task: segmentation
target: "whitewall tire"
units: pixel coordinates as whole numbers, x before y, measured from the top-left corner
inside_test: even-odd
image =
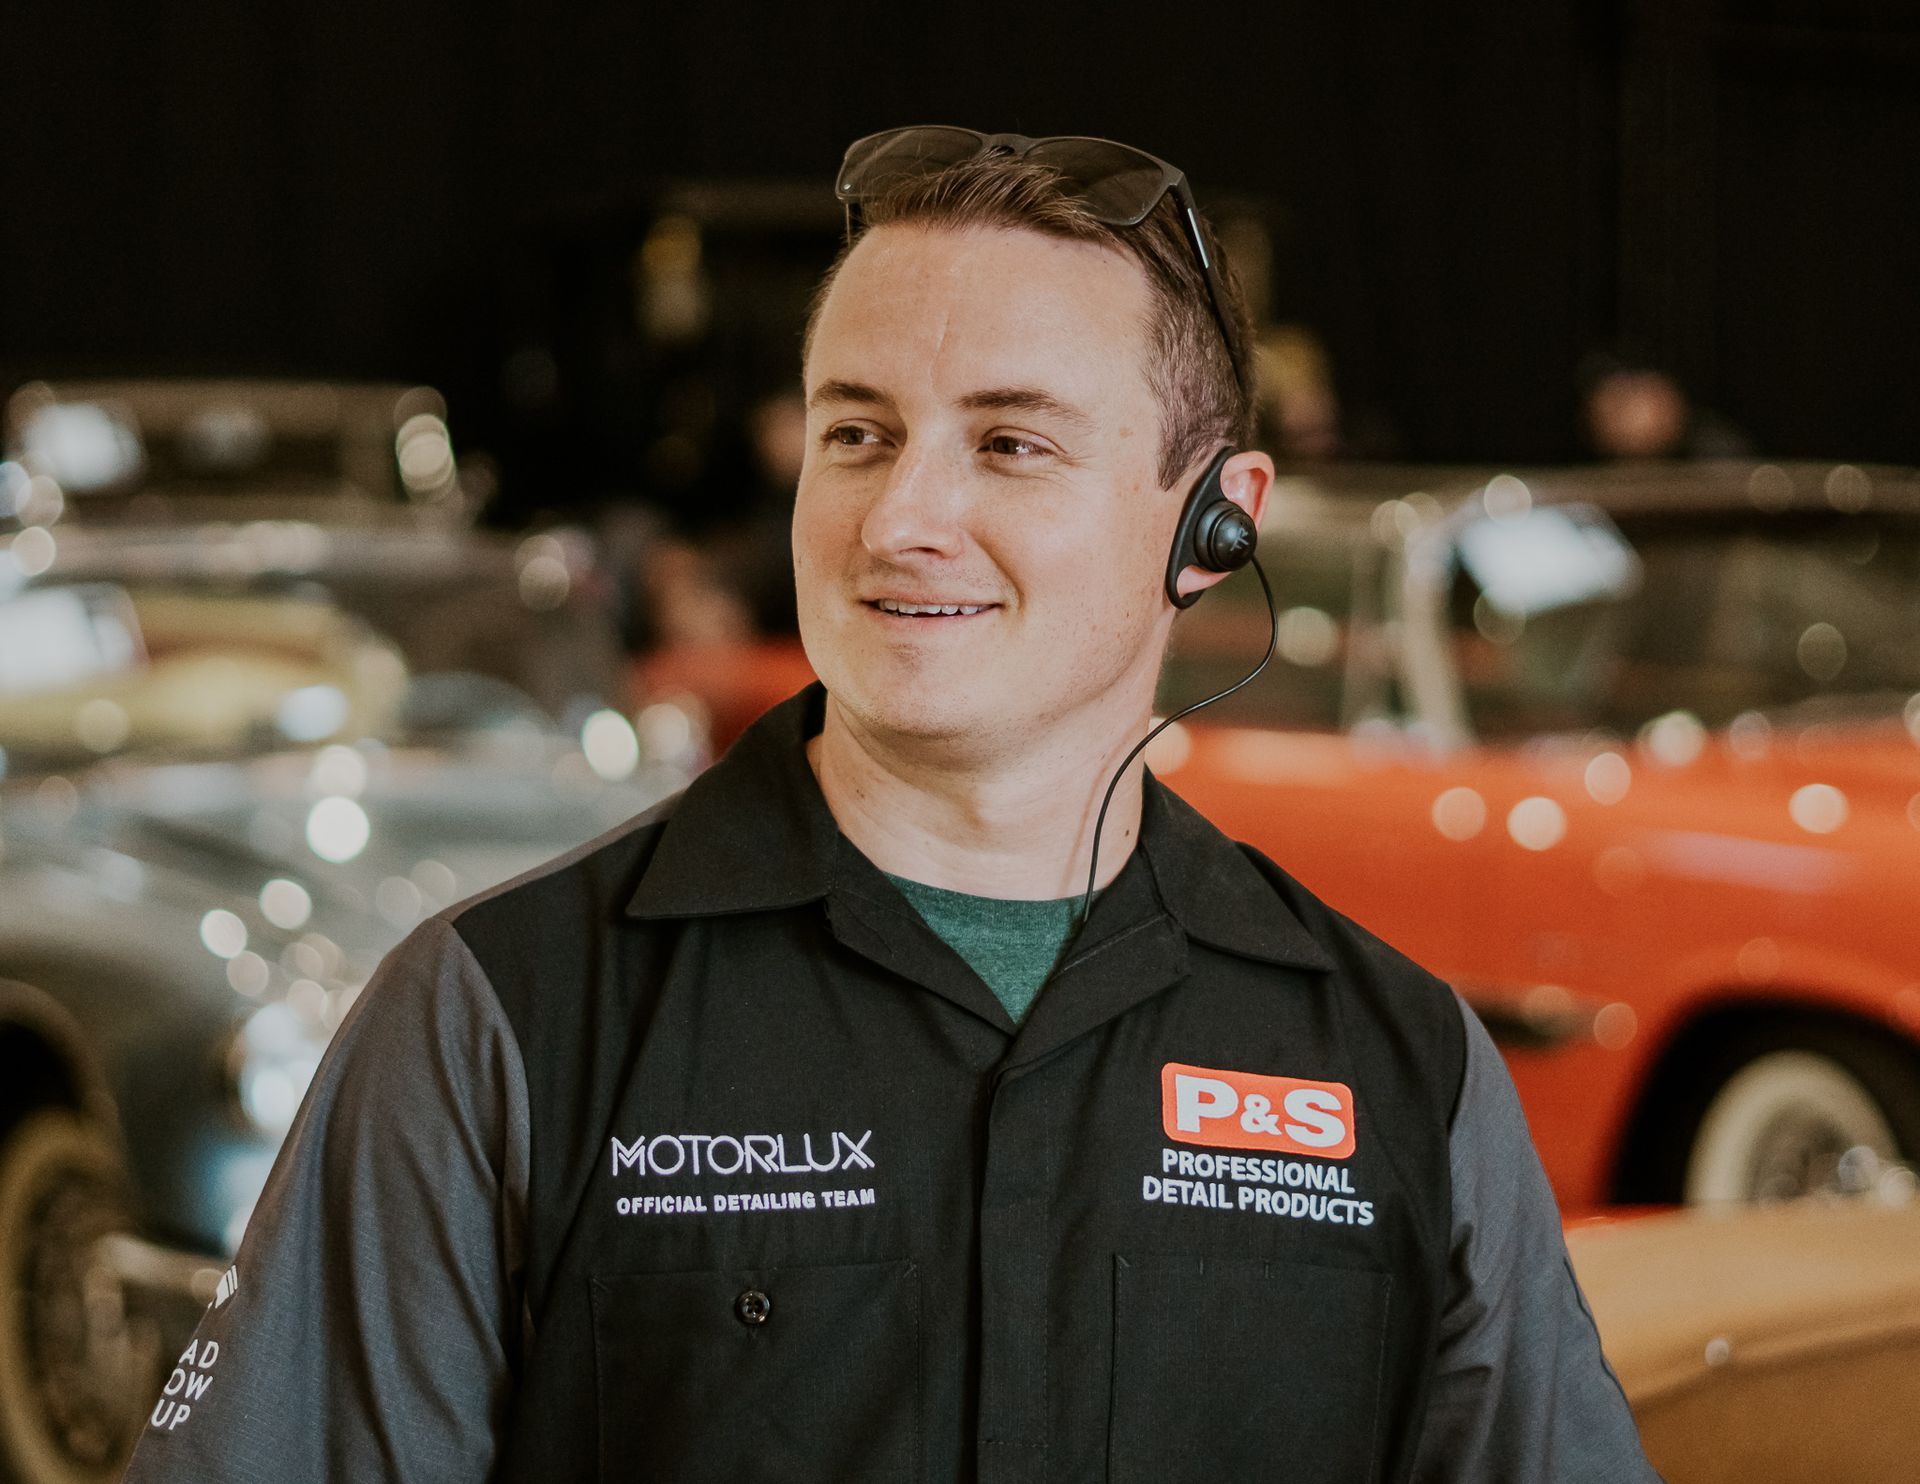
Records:
[[[1810,1050],[1783,1049],[1763,1053],[1735,1071],[1711,1098],[1695,1131],[1685,1170],[1683,1197],[1689,1205],[1783,1199],[1838,1187],[1835,1177],[1845,1159],[1861,1160],[1863,1150],[1878,1162],[1891,1162],[1900,1156],[1899,1140],[1881,1103],[1855,1073],[1835,1058]]]

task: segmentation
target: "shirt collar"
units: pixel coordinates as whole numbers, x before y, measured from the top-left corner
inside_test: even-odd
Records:
[[[747,730],[724,756],[691,783],[670,816],[627,912],[642,918],[706,916],[776,909],[819,899],[827,894],[841,837],[805,755],[805,743],[822,725],[825,691],[817,682],[775,707]]]
[[[1273,963],[1324,971],[1337,966],[1247,850],[1235,842],[1148,772],[1144,792],[1140,846],[1163,904],[1189,937],[1239,955]]]
[[[779,909],[825,898],[857,854],[840,833],[805,756],[805,741],[821,729],[826,691],[817,682],[771,710],[739,739],[730,751],[691,784],[667,822],[627,911],[642,918],[709,916]],[[1263,961],[1320,970],[1336,966],[1247,852],[1149,774],[1146,781],[1140,845],[1160,901],[1186,934],[1211,946]],[[1096,912],[1089,928],[1097,931],[1103,914]]]

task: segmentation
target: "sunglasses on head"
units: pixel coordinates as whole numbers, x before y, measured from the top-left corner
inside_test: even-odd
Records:
[[[1243,395],[1246,384],[1241,369],[1241,349],[1226,312],[1223,288],[1201,230],[1196,206],[1183,171],[1146,152],[1111,140],[1080,136],[1029,137],[1010,133],[990,134],[953,126],[914,126],[883,131],[857,140],[847,151],[836,182],[836,194],[846,208],[848,237],[854,233],[856,207],[902,180],[933,173],[998,150],[1053,170],[1094,219],[1117,228],[1138,226],[1170,191],[1174,194],[1182,228],[1204,278],[1212,310]]]

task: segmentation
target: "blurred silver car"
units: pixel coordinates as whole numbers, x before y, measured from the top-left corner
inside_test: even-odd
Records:
[[[472,529],[472,518],[488,492],[488,480],[456,460],[442,399],[432,388],[399,384],[267,380],[113,379],[29,384],[7,400],[0,474],[0,598],[31,584],[105,582],[126,587],[142,607],[157,650],[204,647],[205,636],[185,628],[208,596],[279,598],[316,593],[393,640],[416,674],[453,670],[492,675],[531,695],[555,717],[569,719],[581,701],[620,696],[627,685],[612,614],[612,586],[584,534],[567,528],[515,536]],[[213,640],[233,639],[247,630],[229,623]]]
[[[423,918],[616,825],[682,784],[703,758],[696,721],[662,704],[631,718],[583,690],[571,696],[567,726],[497,675],[415,672],[398,645],[311,580],[291,587],[53,581],[45,573],[0,596],[0,1478],[40,1481],[112,1478],[173,1355],[238,1239],[273,1156],[331,1034],[383,952]],[[139,546],[117,552],[122,569],[139,566]]]
[[[107,584],[125,591],[139,614],[153,662],[170,666],[217,651],[310,660],[347,626],[362,625],[387,641],[415,675],[455,672],[491,677],[532,698],[555,720],[568,721],[604,702],[621,700],[629,683],[611,609],[611,590],[584,535],[565,529],[518,537],[486,532],[327,525],[309,521],[206,521],[197,526],[120,524],[107,528],[67,523],[0,538],[0,596],[40,588]]]

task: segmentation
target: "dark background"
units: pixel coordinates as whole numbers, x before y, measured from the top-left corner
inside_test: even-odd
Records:
[[[1768,454],[1920,462],[1920,5],[1879,0],[1688,0],[1494,4],[1034,5],[1016,12],[896,5],[667,6],[586,0],[555,8],[519,0],[61,2],[11,8],[0,102],[0,389],[42,375],[239,372],[424,379],[448,392],[457,438],[500,456],[510,508],[563,507],[634,483],[662,369],[608,333],[636,236],[672,182],[702,182],[720,204],[762,201],[785,240],[760,267],[798,293],[832,249],[831,171],[848,139],[902,121],[1114,135],[1176,160],[1206,201],[1254,201],[1274,233],[1274,313],[1321,333],[1349,408],[1381,418],[1408,459],[1553,461],[1579,454],[1575,370],[1595,347],[1623,345],[1666,368]],[[797,370],[797,347],[781,344],[729,361],[720,378],[765,385]]]

